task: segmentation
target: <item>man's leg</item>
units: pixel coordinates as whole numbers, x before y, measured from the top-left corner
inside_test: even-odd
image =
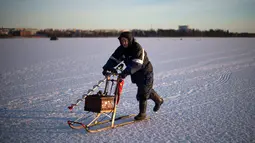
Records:
[[[155,103],[155,107],[154,105],[153,111],[156,112],[160,109],[160,107],[163,103],[164,102],[163,98],[162,98],[158,95],[154,89],[152,89],[150,95],[150,97],[149,98],[153,100]]]
[[[147,103],[147,99],[149,98],[151,90],[151,87],[150,86],[142,85],[137,85],[138,87],[138,91],[136,97],[139,102],[139,113],[136,117],[135,115],[135,120],[141,120],[146,118]]]
[[[147,100],[139,100],[139,114],[133,118],[136,120],[142,120],[146,118],[146,114],[147,104]]]

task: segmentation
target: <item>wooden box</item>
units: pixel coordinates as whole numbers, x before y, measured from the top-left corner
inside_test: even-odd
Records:
[[[108,112],[113,111],[114,107],[114,96],[104,96],[94,95],[90,95],[85,98],[85,105],[84,110],[87,111],[95,112],[99,113],[104,112]]]

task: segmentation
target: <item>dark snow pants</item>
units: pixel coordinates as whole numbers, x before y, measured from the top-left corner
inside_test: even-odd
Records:
[[[136,83],[136,84],[138,88],[136,97],[138,101],[142,100],[146,100],[149,99],[151,92],[155,91],[151,88],[153,88],[153,72],[151,72],[145,75],[144,76],[143,81],[142,81],[138,83]]]

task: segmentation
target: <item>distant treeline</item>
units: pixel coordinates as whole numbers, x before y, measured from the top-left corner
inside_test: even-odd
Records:
[[[136,29],[132,30],[132,34],[133,33],[135,37],[255,37],[255,33],[235,33],[218,29],[214,30],[213,29],[202,31],[194,29],[190,29],[186,31],[182,31],[170,29],[164,29],[152,30],[154,29],[148,30],[139,30]],[[42,32],[38,32],[38,34],[46,35],[49,37],[55,36],[60,37],[115,37],[119,36],[120,32],[118,31],[91,31],[75,32],[51,31],[46,32],[40,31]]]
[[[195,29],[182,30],[166,29],[161,29],[153,30],[155,29],[147,30],[146,30],[135,29],[131,30],[135,37],[255,37],[255,33],[239,33],[229,32],[228,30],[214,29],[207,30],[203,31]],[[115,37],[119,36],[120,32],[121,31],[115,30],[60,30],[49,29],[45,30],[40,30],[35,33],[36,34],[31,34],[31,32],[17,31],[12,31],[7,35],[1,35],[0,33],[0,38],[17,37],[21,36],[22,37],[74,37]]]

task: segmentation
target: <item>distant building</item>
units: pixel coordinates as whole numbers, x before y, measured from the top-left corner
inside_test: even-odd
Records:
[[[81,30],[75,30],[75,34],[74,32],[73,37],[81,37]]]
[[[32,36],[36,35],[36,34],[38,30],[36,29],[25,29],[20,31],[20,36],[25,36],[23,37]]]
[[[30,31],[22,30],[24,31],[20,31],[20,36],[24,37],[31,36],[32,36],[32,33]]]
[[[2,28],[4,27],[0,28],[0,35],[8,35],[8,34],[10,30],[10,28]]]
[[[8,35],[9,31],[9,29],[5,29],[3,28],[1,29],[0,30],[0,35]]]
[[[181,31],[188,32],[189,30],[189,26],[187,25],[180,25],[178,30]]]

